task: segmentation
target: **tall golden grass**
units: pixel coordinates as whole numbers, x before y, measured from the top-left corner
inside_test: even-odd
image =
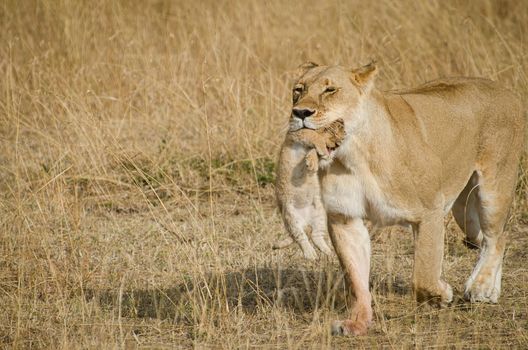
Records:
[[[244,1],[27,1],[5,0],[0,3],[0,306],[0,345],[9,348],[247,347],[302,348],[366,347],[522,347],[528,345],[528,271],[526,267],[528,241],[524,224],[528,223],[526,162],[521,169],[516,201],[508,229],[512,239],[506,255],[502,298],[499,305],[469,305],[458,300],[450,309],[438,310],[414,304],[409,291],[412,251],[409,235],[396,229],[385,231],[373,245],[372,285],[376,323],[369,336],[357,338],[331,338],[328,326],[332,319],[342,318],[351,306],[336,259],[307,264],[296,249],[271,252],[271,242],[284,234],[273,200],[274,163],[289,113],[291,79],[295,67],[306,60],[354,67],[375,58],[382,69],[377,84],[383,89],[414,85],[441,76],[463,75],[488,77],[502,82],[526,100],[528,96],[528,3],[521,1]],[[444,275],[455,287],[458,297],[477,256],[463,247],[460,233],[449,218]]]

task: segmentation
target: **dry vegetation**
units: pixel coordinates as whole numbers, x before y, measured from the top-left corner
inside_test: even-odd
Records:
[[[217,348],[260,347],[289,348],[380,347],[519,348],[528,346],[528,246],[527,163],[522,167],[513,214],[508,227],[512,241],[506,253],[502,297],[499,305],[469,305],[460,300],[463,284],[476,259],[476,252],[465,249],[455,223],[447,217],[445,275],[455,288],[458,299],[449,309],[439,310],[414,304],[409,289],[412,260],[411,234],[398,229],[385,229],[373,244],[372,285],[376,323],[368,337],[332,338],[329,333],[329,321],[346,316],[350,303],[336,258],[308,264],[296,248],[271,252],[271,242],[285,234],[273,200],[274,164],[290,108],[291,71],[305,60],[353,66],[376,58],[382,67],[377,86],[386,89],[413,85],[439,76],[456,75],[483,76],[498,80],[528,99],[528,4],[524,1],[231,1],[27,1],[5,0],[0,2],[0,309],[0,348],[30,348],[213,347]]]

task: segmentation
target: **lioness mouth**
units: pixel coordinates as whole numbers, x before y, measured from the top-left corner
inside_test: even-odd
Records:
[[[330,154],[336,150],[339,146],[337,145],[333,147],[332,147],[327,146],[326,149],[327,147],[327,152]]]

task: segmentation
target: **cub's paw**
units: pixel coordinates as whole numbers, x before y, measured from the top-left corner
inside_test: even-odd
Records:
[[[311,244],[306,244],[308,245],[301,245],[301,249],[303,253],[304,258],[310,261],[314,261],[318,258],[317,253],[313,247],[312,248]]]
[[[329,247],[323,237],[312,237],[312,239],[316,247],[324,254],[328,256],[330,256],[332,255],[332,251],[330,247]]]
[[[316,172],[318,169],[318,159],[316,154],[308,154],[305,159],[307,170],[310,172]]]

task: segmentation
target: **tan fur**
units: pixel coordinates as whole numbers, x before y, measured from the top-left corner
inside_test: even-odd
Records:
[[[372,320],[371,296],[368,287],[370,260],[370,242],[363,220],[367,219],[378,225],[400,224],[412,227],[415,239],[415,256],[413,284],[417,300],[444,306],[452,300],[452,288],[441,278],[444,240],[443,216],[451,209],[458,224],[466,233],[468,243],[480,248],[480,258],[465,286],[465,298],[471,301],[497,302],[500,292],[502,262],[506,237],[503,231],[513,197],[519,159],[522,149],[525,124],[518,98],[491,80],[472,78],[450,78],[433,81],[414,89],[386,92],[376,90],[373,83],[378,69],[372,64],[353,70],[337,66],[318,66],[311,64],[301,68],[301,76],[294,87],[294,110],[309,110],[312,115],[303,119],[292,115],[289,130],[322,128],[340,117],[345,121],[346,136],[341,146],[331,153],[328,160],[320,160],[320,183],[323,202],[328,214],[331,239],[357,301],[349,319],[334,323],[333,332],[339,334],[364,334]],[[319,188],[319,184],[313,181],[314,188]]]
[[[338,119],[327,126],[316,131],[307,129],[288,132],[280,153],[276,184],[276,191],[279,208],[283,217],[285,226],[291,238],[275,243],[273,249],[279,249],[289,245],[295,241],[299,244],[305,257],[310,260],[314,260],[318,256],[308,239],[307,233],[311,235],[312,241],[324,254],[330,254],[331,251],[324,239],[327,228],[326,213],[321,201],[319,182],[317,174],[318,166],[318,155],[327,158],[329,154],[328,149],[334,149],[339,145],[344,137],[344,127],[342,119]]]

